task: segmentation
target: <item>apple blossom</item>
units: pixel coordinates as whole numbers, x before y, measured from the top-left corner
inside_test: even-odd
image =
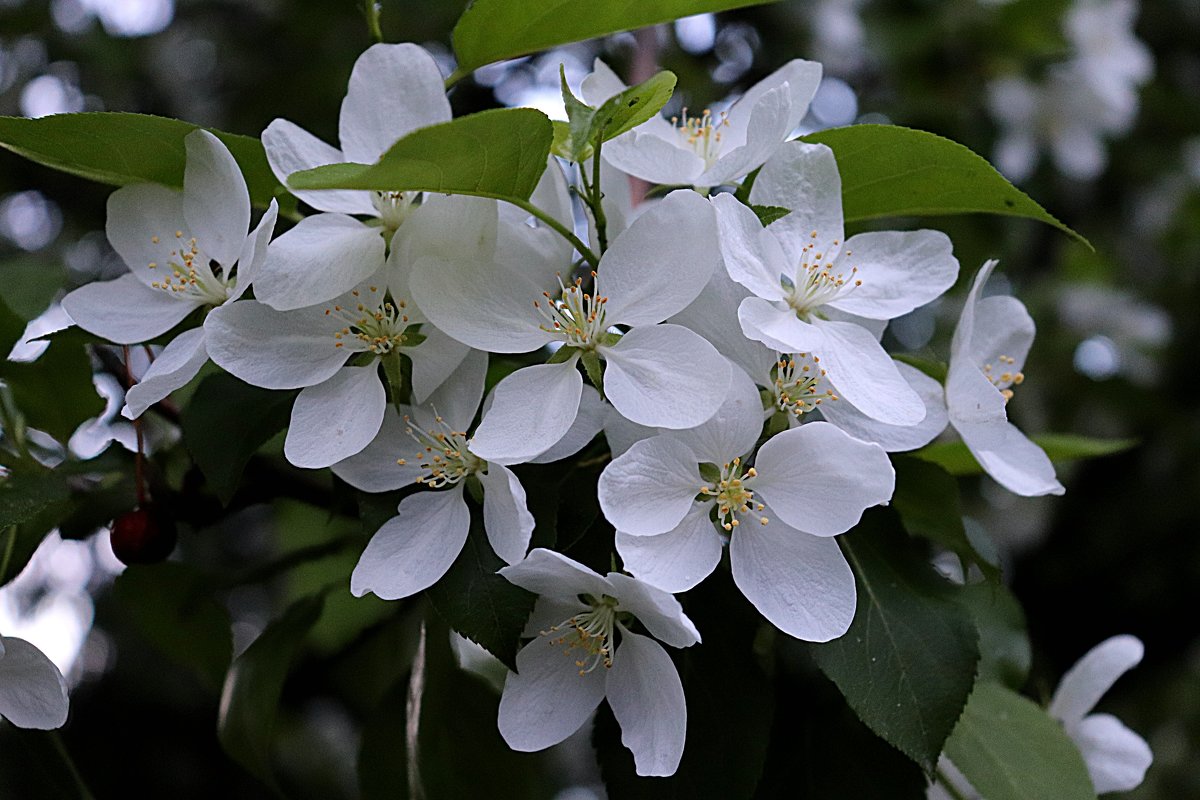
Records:
[[[997,262],[993,260],[985,263],[976,276],[965,303],[953,337],[945,393],[950,422],[985,471],[1004,487],[1019,495],[1032,496],[1063,493],[1064,489],[1055,476],[1054,468],[1046,454],[1008,421],[1006,407],[1014,389],[1024,381],[1022,369],[1035,334],[1035,326],[1023,304],[1012,296],[981,297],[983,288]]]
[[[493,403],[471,442],[474,452],[499,463],[516,463],[543,452],[564,435],[575,419],[584,382],[576,364],[591,357],[604,362],[603,393],[616,409],[633,422],[654,427],[687,428],[705,421],[719,406],[728,382],[728,364],[710,344],[684,327],[660,323],[695,298],[719,262],[711,209],[702,197],[687,190],[674,192],[641,215],[613,240],[587,284],[569,278],[571,246],[544,238],[547,229],[529,226],[515,208],[482,198],[451,197],[438,207],[446,237],[437,251],[424,235],[413,264],[412,291],[421,309],[442,331],[473,347],[499,353],[530,352],[553,342],[563,345],[549,363],[522,368],[503,379],[496,388]],[[568,225],[571,207],[560,171],[551,167],[542,207]],[[437,223],[426,215],[421,225]]]
[[[856,599],[853,575],[833,537],[855,526],[866,508],[891,500],[895,474],[883,448],[851,437],[827,422],[809,423],[772,437],[749,459],[763,427],[762,403],[756,386],[736,367],[729,396],[711,420],[691,430],[667,432],[635,443],[606,467],[597,486],[602,511],[617,530],[617,548],[631,574],[669,591],[684,591],[696,585],[717,567],[723,539],[713,521],[728,535],[734,582],[766,618],[787,634],[810,641],[827,641],[843,634],[853,619]]]
[[[374,44],[356,60],[339,117],[340,151],[286,120],[276,118],[261,135],[271,169],[283,184],[292,173],[324,165],[348,162],[373,163],[400,138],[419,128],[451,120],[451,111],[436,62],[421,46],[406,44]],[[256,292],[257,299],[277,310],[291,310],[334,299],[377,273],[384,265],[386,237],[390,238],[414,210],[419,193],[339,190],[312,191],[294,190],[296,196],[323,213],[307,217],[271,243]],[[372,224],[362,222],[352,215],[373,217]]]
[[[794,59],[750,88],[727,112],[690,114],[686,110],[670,121],[658,116],[604,144],[602,156],[621,171],[654,183],[707,188],[738,181],[763,164],[800,123],[820,83],[822,68],[815,62]],[[602,60],[595,60],[593,72],[581,83],[582,100],[595,108],[627,87]]]
[[[516,654],[517,672],[508,674],[499,706],[498,727],[508,746],[521,751],[537,751],[563,741],[585,723],[602,699],[606,698],[622,730],[622,743],[633,752],[637,775],[670,776],[677,770],[684,746],[687,714],[682,684],[672,661],[656,639],[674,647],[687,647],[700,642],[700,635],[676,599],[665,591],[616,571],[603,576],[559,553],[537,548],[518,564],[502,568],[499,573],[512,583],[540,595],[524,632],[534,638]],[[651,635],[631,632],[635,620]]]
[[[61,727],[66,722],[68,711],[68,695],[66,681],[56,665],[36,646],[20,638],[0,636],[0,717],[18,727],[45,730]]]
[[[183,191],[150,184],[137,184],[120,188],[109,197],[106,230],[109,241],[131,271],[112,281],[90,283],[71,292],[63,300],[63,308],[79,327],[119,344],[141,343],[168,332],[195,310],[227,305],[241,297],[260,270],[278,210],[274,200],[257,227],[247,235],[251,213],[250,199],[243,175],[229,150],[211,133],[200,129],[185,136],[186,159]],[[167,345],[141,379],[127,394],[124,416],[133,418],[192,379],[208,359],[208,319],[202,326],[181,333]]]
[[[730,276],[754,294],[742,300],[737,314],[744,334],[783,353],[811,353],[821,359],[839,393],[867,416],[892,425],[914,425],[924,418],[925,407],[878,342],[868,323],[886,322],[936,298],[954,283],[959,269],[948,238],[937,231],[867,232],[843,241],[841,183],[833,153],[826,146],[788,142],[763,167],[750,194],[751,203],[789,208],[788,214],[764,228],[753,211],[728,194],[712,198],[720,227],[722,253]]]

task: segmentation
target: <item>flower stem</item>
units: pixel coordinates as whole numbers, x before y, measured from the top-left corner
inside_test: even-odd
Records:
[[[471,74],[472,74],[473,70],[464,69],[460,68],[456,68],[444,81],[444,86],[447,90],[454,86],[457,82]]]
[[[364,0],[364,10],[369,32],[375,42],[380,43],[384,42],[384,36],[381,28],[380,19],[381,4],[375,0]]]
[[[603,130],[595,141],[593,156],[593,176],[590,189],[591,195],[590,203],[596,224],[598,243],[602,254],[607,248],[607,221],[602,205],[603,195],[600,188],[600,172],[602,137]]]
[[[593,269],[599,266],[599,259],[593,251],[589,248],[565,226],[546,212],[527,201],[516,198],[504,198],[504,200],[526,211],[546,224],[570,242],[585,260],[590,264]]]
[[[80,800],[94,800],[94,796],[90,791],[65,747],[57,731],[49,731],[48,734],[55,749],[76,786]]]
[[[147,497],[145,487],[144,464],[144,437],[141,416],[133,420],[133,425],[135,429],[137,449],[135,456],[135,481],[138,505],[140,507],[146,505]],[[127,387],[131,389],[135,384],[131,369],[129,348],[126,344],[123,348],[127,382]]]

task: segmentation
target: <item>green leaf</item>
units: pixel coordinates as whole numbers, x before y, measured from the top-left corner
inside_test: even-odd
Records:
[[[0,146],[37,163],[95,181],[118,186],[134,183],[155,183],[182,189],[185,159],[184,137],[199,127],[181,120],[123,112],[85,112],[53,115],[34,119],[0,116]],[[270,168],[261,142],[256,138],[209,129],[230,149],[246,179],[252,202],[259,207],[267,207],[271,199],[283,191]]]
[[[565,139],[556,146],[556,151],[573,161],[582,162],[591,157],[597,144],[610,140],[647,121],[659,112],[672,96],[676,82],[676,76],[668,71],[659,72],[643,83],[630,87],[608,99],[598,108],[592,108],[575,97],[567,84],[564,69],[560,67],[561,91],[569,121],[565,133]],[[556,140],[563,134],[556,134]]]
[[[43,510],[53,505],[64,502],[69,499],[69,492],[63,476],[53,471],[37,469],[31,470],[14,471],[5,479],[0,481],[0,531],[30,520]]]
[[[838,538],[857,577],[858,608],[849,631],[837,640],[811,648],[818,666],[839,687],[849,704],[868,727],[930,772],[971,693],[979,652],[976,632],[968,611],[955,602],[953,587],[934,572],[920,552],[901,536],[864,527]]]
[[[105,404],[95,390],[91,360],[83,347],[64,341],[53,343],[35,362],[20,362],[0,361],[0,377],[9,384],[15,402],[29,426],[49,433],[61,442],[66,442],[79,425],[103,412]]]
[[[1136,439],[1101,439],[1068,434],[1043,434],[1030,437],[1034,443],[1043,448],[1051,460],[1057,462],[1096,458],[1118,453],[1131,449],[1141,443]],[[937,464],[953,476],[965,476],[981,474],[983,470],[962,440],[934,443],[912,453],[915,457]]]
[[[595,350],[587,350],[582,351],[581,360],[590,381],[603,397],[603,366],[598,354]]]
[[[127,569],[116,579],[112,591],[125,616],[133,621],[146,638],[170,657],[194,670],[213,691],[221,689],[232,655],[232,635],[229,615],[223,606],[215,600],[210,582],[194,569],[182,563],[167,562],[151,566],[134,566]]]
[[[0,300],[22,320],[30,321],[44,312],[64,285],[66,275],[64,265],[59,261],[31,255],[6,261],[0,264]]]
[[[485,648],[515,672],[515,659],[520,634],[533,608],[535,596],[511,583],[495,572],[505,565],[487,543],[480,519],[474,514],[470,534],[462,552],[443,578],[426,592],[433,607],[456,631]]]
[[[243,470],[251,457],[259,448],[287,425],[296,391],[274,391],[251,386],[228,374],[218,373],[209,376],[202,381],[182,414],[183,442],[223,504],[228,503],[235,493]]]
[[[927,539],[958,555],[964,566],[975,564],[991,579],[999,579],[999,568],[974,547],[964,526],[957,480],[938,465],[912,457],[898,456],[893,459],[896,475],[896,487],[892,500],[893,507],[898,514],[905,529],[910,535]]]
[[[452,32],[453,44],[458,63],[457,76],[467,74],[489,63],[535,52],[559,45],[669,21],[691,15],[764,4],[773,0],[608,0],[598,3],[588,0],[475,0],[462,15]]]
[[[986,213],[1030,218],[1054,226],[1091,249],[1087,240],[1050,214],[1033,200],[1010,183],[984,159],[961,144],[927,132],[895,126],[864,124],[826,130],[802,137],[804,141],[828,145],[835,153],[842,182],[844,219],[848,222],[894,216],[920,216],[974,213]]]
[[[1030,670],[1032,657],[1024,612],[1018,600],[1007,587],[996,583],[978,583],[964,586],[957,598],[971,613],[979,635],[981,658],[978,671],[979,679],[996,682],[1018,691],[1025,683]]]
[[[495,198],[529,200],[546,166],[553,138],[552,124],[543,112],[525,108],[489,110],[457,118],[453,121],[418,129],[399,140],[373,165],[351,163],[328,165],[292,174],[287,181],[293,189],[354,189],[388,191],[426,191],[440,193],[476,195]]]
[[[750,205],[750,209],[754,211],[763,227],[765,227],[791,213],[790,209],[778,206],[756,205]]]
[[[893,354],[893,359],[912,366],[940,383],[944,384],[948,374],[948,366],[947,362],[925,358],[911,354]]]
[[[279,618],[271,622],[262,633],[233,663],[226,677],[221,699],[218,722],[218,737],[223,748],[230,757],[273,788],[277,786],[270,765],[270,744],[284,684],[292,662],[298,653],[306,635],[321,616],[324,598],[323,594],[304,599],[294,604]]]
[[[955,765],[980,793],[989,800],[1097,800],[1088,773],[1078,750],[1059,723],[1033,702],[997,684],[981,681],[972,694],[960,721],[946,745],[946,753]]]

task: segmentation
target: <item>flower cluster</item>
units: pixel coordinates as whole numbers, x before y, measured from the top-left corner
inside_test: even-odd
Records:
[[[945,383],[891,357],[880,342],[888,322],[934,300],[955,285],[960,269],[947,236],[934,230],[845,234],[838,163],[828,147],[789,140],[819,85],[820,65],[797,59],[762,81],[726,111],[656,117],[610,140],[586,171],[551,157],[527,208],[484,197],[359,190],[298,190],[295,196],[317,211],[274,238],[275,205],[252,230],[246,183],[222,141],[203,131],[189,135],[183,191],[143,185],[119,189],[109,203],[108,235],[131,274],[71,292],[63,304],[79,326],[119,343],[147,342],[191,319],[198,323],[175,336],[128,396],[125,414],[132,418],[192,379],[208,360],[256,387],[298,390],[283,453],[296,467],[325,468],[365,493],[411,489],[367,545],[349,581],[353,594],[403,599],[432,586],[451,568],[476,523],[503,562],[502,577],[540,596],[500,705],[499,730],[514,749],[537,750],[566,739],[606,697],[642,775],[674,774],[683,752],[687,705],[672,659],[657,642],[684,649],[701,638],[673,594],[693,589],[727,558],[734,582],[764,617],[787,635],[819,643],[844,635],[856,613],[855,577],[837,541],[870,507],[889,503],[896,479],[888,453],[920,449],[952,425],[988,474],[1022,496],[1063,492],[1046,455],[1007,420],[1035,329],[1020,301],[984,294],[993,261],[976,275],[955,333]],[[373,46],[356,62],[339,119],[340,150],[280,119],[262,134],[268,160],[281,182],[307,168],[344,162],[375,162],[399,137],[452,117],[436,62],[423,49],[406,44]],[[557,552],[528,548],[536,523],[514,465],[559,461],[590,447],[606,463],[595,490],[624,568],[602,576]],[[599,61],[581,89],[584,102],[597,107],[626,87]],[[680,188],[634,206],[628,176]]]

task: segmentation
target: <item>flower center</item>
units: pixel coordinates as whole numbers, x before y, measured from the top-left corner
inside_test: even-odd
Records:
[[[1006,355],[999,355],[997,359],[1000,363],[998,368],[991,363],[986,363],[983,367],[983,372],[985,376],[1002,394],[1007,403],[1014,395],[1014,391],[1009,387],[1021,385],[1025,378],[1023,372],[1012,369],[1015,364],[1015,359]],[[998,375],[995,370],[999,370]]]
[[[682,117],[672,117],[671,122],[675,125],[681,141],[705,162],[706,168],[710,167],[719,159],[721,148],[722,130],[728,123],[727,113],[722,112],[715,118],[709,109],[705,109],[700,116],[689,116],[686,107],[682,111]]]
[[[421,194],[417,191],[374,191],[372,195],[372,202],[385,228],[394,232],[405,221],[413,209],[416,200]]]
[[[170,251],[168,263],[149,262],[147,266],[161,277],[151,283],[152,288],[159,289],[170,295],[189,300],[199,300],[208,305],[221,305],[227,300],[236,282],[236,275],[228,274],[217,262],[204,257],[195,237],[185,238],[182,231],[175,231],[172,235],[177,241],[177,248]],[[156,235],[151,237],[151,243],[158,245],[162,237]]]
[[[593,290],[591,294],[582,290],[582,278],[577,278],[573,283],[563,284],[560,274],[558,280],[560,291],[557,299],[549,292],[543,292],[544,300],[532,302],[545,322],[538,327],[560,339],[567,345],[582,349],[595,349],[598,338],[606,332],[605,309],[608,298],[598,294],[598,276],[593,270]]]
[[[345,325],[334,333],[335,347],[339,348],[348,347],[355,351],[369,351],[379,355],[385,355],[406,344],[410,318],[406,312],[408,304],[404,299],[394,301],[385,299],[385,294],[376,286],[369,286],[365,294],[360,289],[350,292],[355,301],[354,307],[335,305],[324,310],[325,315],[342,321]]]
[[[417,478],[416,483],[435,489],[455,484],[467,477],[486,469],[487,463],[469,451],[467,445],[467,433],[453,430],[441,416],[436,416],[433,430],[424,429],[406,415],[404,419],[406,424],[406,432],[420,447],[413,459],[427,474]],[[396,460],[399,465],[407,465],[409,460],[403,458]]]
[[[845,295],[862,284],[862,280],[856,277],[857,267],[852,267],[848,272],[836,271],[832,261],[825,261],[826,254],[817,251],[818,231],[813,231],[811,235],[812,241],[802,248],[801,260],[794,282],[784,278],[782,284],[788,294],[787,303],[801,319],[807,321],[815,310]],[[841,243],[835,240],[831,246],[836,247]],[[853,251],[846,251],[845,256],[850,257]]]
[[[540,633],[544,635],[562,633],[548,641],[553,646],[562,646],[564,656],[575,656],[575,664],[579,669],[579,675],[583,676],[593,671],[602,663],[607,669],[612,667],[613,640],[618,614],[618,600],[606,595],[598,600],[588,597],[589,608]]]
[[[819,366],[820,358],[806,353],[800,353],[783,357],[777,362],[772,390],[776,406],[783,411],[790,411],[798,418],[820,405],[823,401],[839,399],[825,381],[826,371]]]
[[[750,485],[757,476],[756,470],[752,466],[743,472],[740,457],[723,465],[716,481],[701,487],[700,494],[716,501],[717,520],[727,532],[741,524],[738,515],[750,513],[752,509],[760,512],[765,508],[764,504],[755,501]],[[765,526],[769,521],[766,516],[759,516],[759,522]]]

